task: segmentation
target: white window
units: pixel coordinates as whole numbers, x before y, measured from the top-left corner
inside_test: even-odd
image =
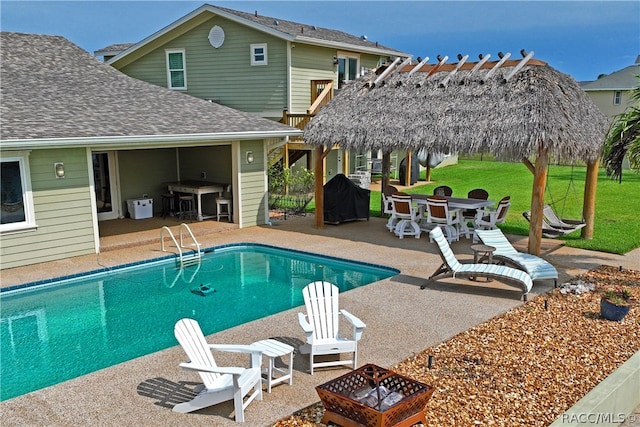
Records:
[[[267,65],[267,44],[250,44],[251,61],[251,65]]]
[[[621,91],[616,91],[614,92],[613,103],[615,105],[620,105],[621,103]]]
[[[186,68],[185,53],[184,49],[180,49],[176,50],[166,50],[167,73],[168,87],[169,89],[184,90],[187,88],[186,79]]]
[[[15,153],[14,157],[2,157],[0,165],[0,232],[22,230],[35,227],[35,218],[31,188],[28,160],[28,153]]]
[[[347,82],[355,79],[359,77],[358,70],[359,72],[359,57],[353,56],[344,55],[338,54],[338,88],[341,88]]]

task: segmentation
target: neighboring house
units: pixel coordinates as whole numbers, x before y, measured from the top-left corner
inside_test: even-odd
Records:
[[[398,58],[406,58],[411,55],[381,45],[376,42],[335,30],[264,16],[258,11],[247,13],[206,4],[139,42],[131,45],[115,45],[93,52],[97,56],[102,56],[108,64],[128,75],[150,83],[274,120],[279,120],[301,129],[318,108],[330,100],[334,90],[368,70]],[[308,147],[300,141],[290,141],[284,154],[275,143],[269,150],[273,162],[284,155],[287,166],[306,156],[306,167],[310,169],[313,164]],[[327,180],[340,171],[347,172],[355,168],[356,156],[352,155],[351,164],[340,150],[333,150],[327,160]]]
[[[147,196],[154,199],[156,214],[160,208],[160,195],[167,192],[167,184],[181,180],[200,180],[204,171],[208,181],[232,184],[234,221],[242,228],[268,222],[266,165],[268,141],[298,136],[299,130],[258,116],[206,101],[132,78],[111,67],[62,37],[2,32],[0,36],[0,144],[1,178],[0,252],[2,269],[99,252],[100,220],[122,218],[127,212],[127,199]],[[203,199],[203,206],[214,202]]]
[[[638,55],[634,64],[612,73],[608,75],[604,75],[593,81],[579,83],[582,87],[606,116],[612,118],[624,112],[632,103],[631,90],[639,85],[640,81],[638,77],[640,74],[640,55]]]

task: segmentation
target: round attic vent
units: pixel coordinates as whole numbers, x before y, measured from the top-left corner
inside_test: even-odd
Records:
[[[210,31],[208,37],[208,39],[211,45],[215,48],[219,48],[224,42],[225,38],[225,34],[222,28],[216,25]]]

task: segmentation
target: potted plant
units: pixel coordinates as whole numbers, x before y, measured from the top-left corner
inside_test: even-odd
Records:
[[[606,290],[602,295],[600,304],[601,312],[601,317],[609,320],[620,321],[629,312],[631,305],[631,294],[629,290],[619,287],[612,290]]]

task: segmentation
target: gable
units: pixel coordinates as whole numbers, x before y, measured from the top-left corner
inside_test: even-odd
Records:
[[[395,56],[407,57],[412,55],[367,40],[366,37],[357,37],[341,31],[324,28],[313,25],[298,23],[271,17],[263,16],[256,12],[252,14],[206,4],[125,50],[107,62],[118,68],[122,67],[142,56],[171,39],[190,30],[213,16],[217,16],[263,33],[271,35],[284,41],[308,43],[338,49],[345,49],[376,55],[396,57]]]
[[[150,50],[145,55],[119,69],[125,74],[163,87],[168,87],[166,55],[167,50],[176,49],[184,50],[186,69],[186,93],[199,98],[212,100],[223,105],[244,111],[257,112],[273,111],[279,117],[285,104],[286,106],[287,50],[286,42],[269,34],[264,33],[218,16],[210,15],[208,19],[185,32]],[[266,44],[268,60],[266,65],[251,65],[251,44]],[[224,31],[224,42],[217,48],[213,47],[209,40],[209,32],[216,26]],[[113,66],[118,67],[117,61]]]

